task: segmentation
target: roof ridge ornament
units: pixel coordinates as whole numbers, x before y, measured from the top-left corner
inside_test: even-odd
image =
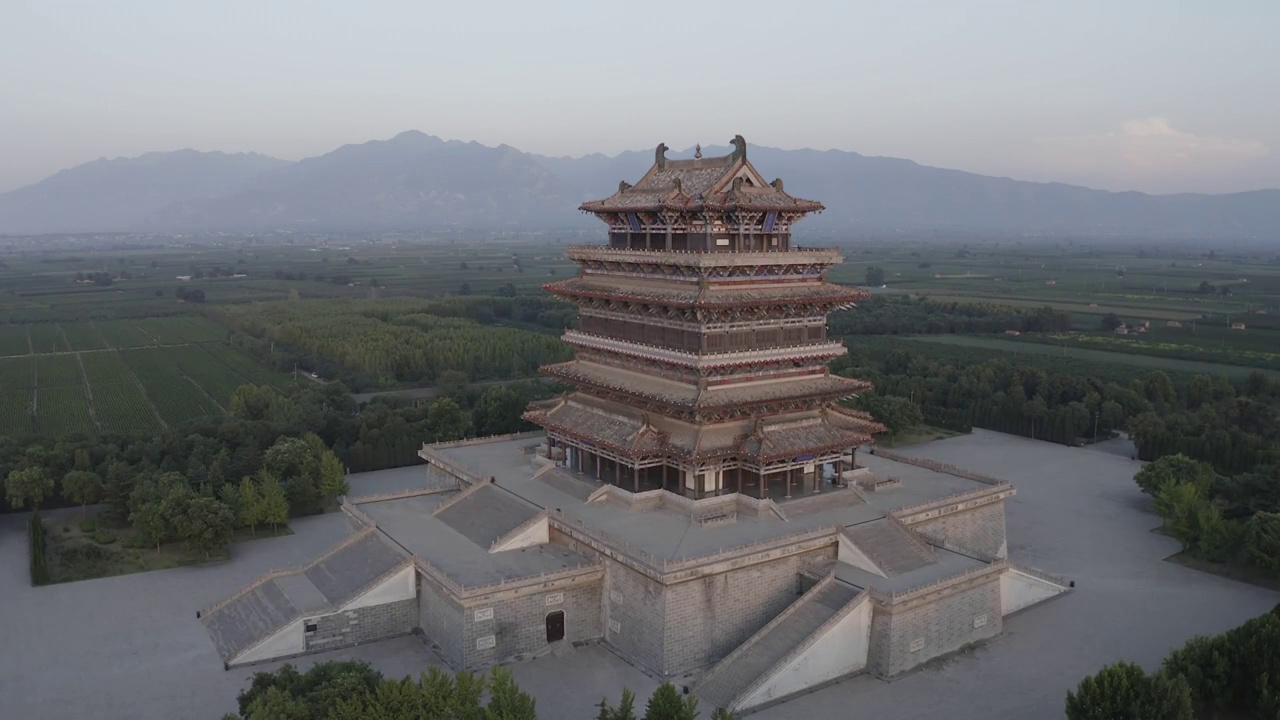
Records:
[[[775,178],[771,184],[772,187],[781,192],[784,191],[783,182],[782,178]]]
[[[695,144],[695,150],[694,159],[701,159],[703,156],[700,144]]]
[[[742,135],[737,133],[731,141],[734,150],[730,157],[730,161],[746,160],[746,143]]]
[[[618,192],[620,194],[634,187],[625,180],[619,181]]]
[[[655,164],[660,169],[665,169],[666,165],[666,160],[665,153],[669,148],[663,143],[659,143],[655,150]]]

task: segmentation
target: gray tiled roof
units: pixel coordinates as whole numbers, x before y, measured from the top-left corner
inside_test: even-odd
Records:
[[[220,656],[225,660],[230,660],[282,627],[300,616],[300,611],[274,582],[266,582],[202,618]]]
[[[370,583],[393,569],[404,560],[405,556],[390,545],[376,532],[371,532],[364,537],[306,568],[305,574],[333,607],[337,607],[347,602]]]
[[[523,502],[508,492],[491,485],[485,485],[438,513],[436,518],[481,547],[486,549],[496,540],[536,515],[539,510]]]
[[[744,168],[749,169],[749,176],[764,178],[744,157],[736,153],[720,157],[657,161],[634,186],[623,184],[618,192],[607,198],[583,203],[581,209],[590,212],[609,212],[665,208],[694,210],[707,209],[731,209],[737,207],[766,210],[785,209],[807,212],[822,210],[820,203],[791,196],[778,187],[771,185],[757,186],[744,184],[736,189],[730,182]]]

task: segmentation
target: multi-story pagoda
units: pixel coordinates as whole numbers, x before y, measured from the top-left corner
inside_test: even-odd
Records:
[[[662,488],[694,497],[733,492],[779,497],[820,491],[825,473],[838,483],[856,448],[884,428],[867,415],[841,407],[836,402],[868,388],[868,383],[830,374],[827,362],[847,351],[840,341],[827,338],[826,315],[866,297],[866,291],[826,282],[826,268],[843,260],[836,250],[793,246],[791,226],[823,205],[786,194],[781,179],[768,183],[748,160],[745,140],[736,136],[731,154],[716,158],[666,159],[666,145],[657,146],[654,165],[634,186],[622,181],[615,195],[580,206],[609,225],[609,246],[572,246],[567,255],[581,266],[577,277],[543,286],[579,306],[579,325],[562,336],[578,353],[573,361],[542,367],[542,373],[575,386],[576,392],[529,408],[524,417],[548,430],[548,452],[562,453],[569,468],[633,490]]]

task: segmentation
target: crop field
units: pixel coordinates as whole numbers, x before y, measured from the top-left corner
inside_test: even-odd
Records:
[[[0,434],[23,434],[32,432],[31,405],[33,398],[34,358],[0,358]]]
[[[92,322],[64,322],[59,324],[71,350],[75,351],[108,349],[108,346],[103,336]]]
[[[28,326],[28,330],[32,349],[38,354],[69,351],[71,349],[59,325],[54,323],[34,324]]]
[[[1245,378],[1254,368],[1229,364],[1180,359],[1059,345],[1046,344],[994,337],[951,335],[913,336],[904,339],[909,341],[999,351],[1017,354],[1065,357],[1092,362],[1134,366],[1148,371],[1159,369],[1198,374],[1225,375],[1235,378]]]
[[[183,347],[168,349],[144,349],[123,351],[121,357],[141,383],[166,423],[175,424],[191,418],[220,415],[227,399],[216,400],[228,386],[227,395],[245,381],[237,375],[224,380],[218,364],[210,361],[207,351],[200,347]],[[209,388],[215,388],[220,395],[214,395]]]
[[[106,344],[110,347],[122,349],[147,346],[155,343],[138,325],[136,320],[99,320],[91,324],[103,338]]]
[[[89,413],[88,397],[82,384],[51,387],[39,387],[36,393],[37,411],[35,427],[38,433],[46,436],[59,437],[76,432],[91,435],[96,434],[96,428]]]
[[[78,355],[85,368],[85,375],[92,398],[95,417],[102,429],[108,432],[123,433],[135,430],[156,430],[160,428],[160,424],[150,405],[148,396],[139,391],[139,384],[117,352],[99,352]]]
[[[0,325],[0,356],[24,355],[30,352],[28,337],[27,326],[22,324]]]
[[[216,417],[224,413],[232,393],[242,384],[268,384],[282,388],[291,378],[261,366],[252,359],[217,341],[119,350],[92,349],[76,352],[0,357],[0,435],[42,434],[55,437],[74,432],[89,434],[153,432],[197,418]],[[164,318],[183,322],[158,326],[173,336],[206,337],[217,330],[217,325],[187,324],[184,318]]]

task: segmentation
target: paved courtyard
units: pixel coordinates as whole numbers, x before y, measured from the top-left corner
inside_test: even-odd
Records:
[[[1192,635],[1227,629],[1280,603],[1280,595],[1161,561],[1179,548],[1174,540],[1148,532],[1159,523],[1130,479],[1138,466],[1121,442],[1094,449],[1075,449],[977,430],[972,434],[904,450],[1013,481],[1019,494],[1007,503],[1010,556],[1018,561],[1077,581],[1077,591],[1005,620],[1005,636],[983,648],[931,666],[890,683],[862,677],[832,686],[752,716],[762,718],[844,717],[852,712],[889,719],[945,715],[955,719],[1060,717],[1064,693],[1084,675],[1113,660],[1130,659],[1150,667]],[[39,588],[28,586],[23,516],[0,518],[0,716],[26,719],[215,718],[235,708],[235,697],[254,671],[278,667],[274,664],[225,671],[194,612],[273,568],[306,561],[350,532],[342,515],[328,515],[294,522],[295,535],[237,545],[231,561],[201,568],[187,568]],[[542,718],[592,718],[591,706],[604,694],[614,699],[624,684],[645,698],[656,684],[599,646],[514,665],[517,682],[537,697]],[[440,662],[417,638],[407,637],[296,661],[301,665],[332,658],[364,658],[391,676],[416,674]],[[353,477],[353,496],[416,486],[416,470],[403,469]]]

